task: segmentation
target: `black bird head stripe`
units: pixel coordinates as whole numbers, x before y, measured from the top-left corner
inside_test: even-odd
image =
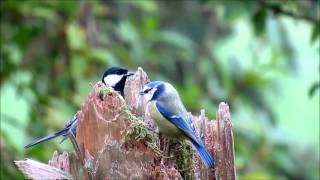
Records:
[[[126,80],[128,76],[133,75],[133,73],[131,73],[129,74],[127,69],[119,67],[112,67],[108,69],[104,72],[102,79],[102,82],[105,84],[107,84],[107,82],[105,82],[105,78],[110,75],[123,75],[123,76],[120,80],[120,81],[116,83],[113,87],[115,91],[117,91],[122,95],[120,96],[124,96],[124,88]]]

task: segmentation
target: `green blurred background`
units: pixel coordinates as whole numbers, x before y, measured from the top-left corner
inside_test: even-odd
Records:
[[[31,0],[27,1],[3,0],[1,6],[1,179],[23,179],[12,162],[27,157],[47,162],[55,149],[73,151],[69,140],[59,146],[59,139],[44,143],[26,151],[23,146],[39,137],[59,129],[80,108],[91,88],[90,84],[99,80],[105,69],[111,66],[123,66],[133,70],[140,66],[146,71],[152,80],[165,80],[175,84],[188,110],[197,115],[203,107],[211,119],[214,119],[219,102],[226,101],[230,105],[234,130],[237,172],[239,179],[319,179],[319,34],[320,28],[319,1],[313,0],[293,1],[289,0],[223,1],[196,0],[182,1],[129,1],[121,0],[105,1],[101,0],[81,1],[73,1]]]

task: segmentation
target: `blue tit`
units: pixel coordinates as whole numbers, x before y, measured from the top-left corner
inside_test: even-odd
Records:
[[[124,97],[124,88],[126,80],[128,76],[133,75],[133,73],[128,71],[127,69],[118,67],[111,67],[105,71],[102,77],[102,82],[106,85],[110,86],[122,96]],[[77,118],[76,114],[75,114],[64,127],[64,128],[54,133],[39,139],[25,146],[25,148],[28,148],[38,144],[52,139],[58,137],[62,136],[64,137],[61,142],[61,143],[66,139],[68,138],[71,133],[75,136],[76,136],[77,122]]]
[[[151,117],[155,122],[159,128],[160,132],[169,137],[181,140],[185,139],[190,140],[193,146],[197,151],[203,162],[207,168],[212,168],[214,165],[214,159],[205,147],[201,139],[197,137],[194,124],[187,118],[190,118],[187,111],[182,102],[178,93],[174,87],[169,83],[161,81],[155,81],[147,84],[143,89],[140,94],[144,96],[144,97],[147,102],[147,109]]]

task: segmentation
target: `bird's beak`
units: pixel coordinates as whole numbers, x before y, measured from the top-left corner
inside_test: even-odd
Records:
[[[124,75],[128,77],[129,76],[131,76],[135,74],[133,72],[129,72],[126,74]]]
[[[139,95],[144,95],[144,93],[145,92],[141,91],[140,90]]]

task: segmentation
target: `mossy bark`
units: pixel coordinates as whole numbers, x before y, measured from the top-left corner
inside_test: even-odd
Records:
[[[139,67],[137,72],[127,80],[125,88],[125,100],[110,88],[106,87],[100,82],[96,83],[88,97],[78,113],[78,126],[76,140],[77,151],[77,156],[72,155],[72,153],[65,153],[62,155],[55,153],[48,169],[51,167],[60,169],[63,173],[55,169],[49,172],[58,172],[62,176],[74,179],[232,179],[236,178],[234,163],[233,136],[228,106],[224,103],[220,103],[217,115],[217,120],[209,121],[202,110],[200,116],[193,116],[193,118],[205,145],[215,158],[216,164],[215,169],[206,169],[197,154],[188,142],[180,142],[175,140],[171,140],[153,131],[157,127],[145,110],[146,104],[138,93],[149,80],[145,72]],[[25,175],[29,178],[39,177],[36,171],[30,171],[29,161],[19,161],[17,164]],[[52,179],[51,176],[41,175],[46,179]],[[27,168],[21,168],[21,164],[23,164]]]

